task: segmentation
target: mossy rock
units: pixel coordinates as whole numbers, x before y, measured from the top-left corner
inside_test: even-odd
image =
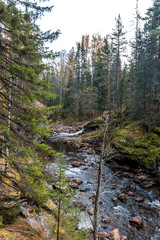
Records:
[[[4,225],[5,224],[10,224],[14,222],[21,213],[21,210],[19,206],[14,206],[8,207],[2,204],[0,204],[0,214],[2,217]]]
[[[142,164],[148,167],[149,166],[154,166],[160,163],[160,141],[159,137],[155,132],[151,134],[151,138],[150,136],[149,138],[147,133],[143,134],[139,124],[135,122],[132,122],[134,123],[127,125],[124,129],[116,128],[114,132],[114,136],[112,138],[112,142],[115,147],[129,159],[138,161]]]
[[[40,234],[28,224],[25,220],[21,219],[20,219],[13,224],[7,227],[0,229],[0,239],[4,239],[19,240],[29,240],[27,239],[34,240],[42,240],[42,238]]]
[[[84,126],[84,131],[87,132],[92,131],[98,129],[99,129],[99,128],[104,122],[105,121],[101,118],[97,118],[89,122],[87,122]]]
[[[153,131],[157,134],[160,135],[160,127],[155,127]]]

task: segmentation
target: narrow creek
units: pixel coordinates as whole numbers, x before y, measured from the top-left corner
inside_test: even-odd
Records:
[[[122,236],[126,236],[128,240],[138,240],[142,239],[147,240],[160,240],[160,192],[157,186],[148,188],[144,188],[130,178],[123,176],[120,172],[113,168],[111,168],[106,162],[103,167],[102,186],[100,198],[101,199],[100,206],[99,227],[99,231],[109,232],[116,228],[118,228]],[[99,155],[88,154],[85,152],[81,152],[77,149],[63,142],[63,138],[70,137],[72,134],[60,133],[62,134],[57,134],[50,138],[50,143],[55,151],[63,153],[63,158],[65,161],[67,166],[66,175],[67,179],[81,179],[83,183],[78,186],[74,201],[86,207],[85,209],[81,214],[81,220],[79,224],[79,229],[84,228],[91,228],[92,226],[87,210],[94,205],[93,201],[94,201],[95,186],[97,171],[97,164],[99,160]],[[56,162],[51,162],[47,167],[47,171],[52,175],[53,174]],[[143,221],[140,225],[133,224],[129,221],[130,217],[135,217]],[[74,167],[72,162],[79,162],[81,163],[79,167]],[[81,131],[73,134],[73,135],[77,135],[81,133]]]

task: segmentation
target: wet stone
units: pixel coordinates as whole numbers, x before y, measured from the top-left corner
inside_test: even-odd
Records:
[[[113,189],[116,189],[116,184],[111,184],[111,188]]]
[[[83,168],[83,170],[88,170],[88,167],[84,167],[86,168]]]
[[[112,200],[113,201],[118,201],[118,198],[117,197],[113,197]]]
[[[123,172],[123,176],[125,177],[129,177],[132,178],[133,177],[133,173],[127,172]]]
[[[127,191],[127,195],[130,196],[134,196],[134,192],[129,191],[128,193]]]
[[[79,189],[81,193],[82,191],[82,193],[88,191],[85,189]]]
[[[152,181],[145,181],[140,184],[145,188],[148,188],[153,186],[155,183]]]
[[[121,240],[127,240],[127,237],[126,236],[122,236]]]
[[[92,207],[90,207],[87,211],[89,215],[94,215],[94,208]]]
[[[110,236],[111,235],[105,232],[98,232],[98,240],[104,240],[109,239]]]
[[[110,234],[110,238],[108,239],[113,240],[121,240],[120,233],[118,229],[117,228],[113,230]]]
[[[102,216],[101,222],[106,223],[110,222],[110,217],[108,216]]]
[[[143,225],[142,220],[136,217],[129,217],[129,221],[132,226],[139,227]]]
[[[73,179],[73,182],[79,185],[81,185],[83,183],[82,179],[81,179],[75,178],[77,179]]]
[[[109,227],[107,226],[109,225],[106,224],[102,225],[103,230],[104,229],[107,229]]]
[[[144,201],[144,198],[140,196],[135,196],[134,199],[135,201],[140,202]]]
[[[147,180],[148,176],[147,178],[147,175],[139,175],[141,176],[137,176],[138,180],[143,181]]]
[[[126,194],[122,193],[123,194],[118,194],[117,198],[121,201],[124,202],[126,201]]]
[[[134,192],[136,191],[136,186],[132,186],[132,185],[128,187],[128,190]]]
[[[82,163],[80,162],[76,162],[76,161],[72,163],[73,168],[74,167],[78,167],[82,166]]]

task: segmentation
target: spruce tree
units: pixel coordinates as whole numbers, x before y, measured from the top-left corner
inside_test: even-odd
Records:
[[[48,99],[50,93],[44,90],[49,89],[47,84],[40,76],[46,68],[46,65],[42,62],[43,57],[49,57],[45,53],[44,40],[47,40],[47,34],[43,35],[33,21],[34,17],[31,12],[19,10],[16,5],[20,1],[9,1],[8,5],[3,2],[0,3],[0,21],[1,25],[0,32],[0,85],[1,89],[0,96],[0,137],[1,145],[3,145],[3,156],[6,162],[6,168],[1,168],[1,180],[4,176],[9,179],[14,187],[24,193],[28,198],[32,198],[38,203],[43,202],[46,198],[44,193],[43,170],[43,161],[55,153],[48,146],[41,142],[42,136],[48,136],[49,132],[49,129],[47,125],[47,115],[48,109],[38,107],[36,103],[39,99],[44,99],[45,94]],[[19,174],[19,179],[12,179],[7,172],[8,164]],[[48,39],[53,40],[57,34],[56,32],[54,36],[49,34]],[[37,17],[40,13],[40,9],[37,9]]]

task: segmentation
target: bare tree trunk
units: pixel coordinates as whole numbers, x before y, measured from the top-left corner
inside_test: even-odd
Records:
[[[98,168],[98,179],[96,192],[95,199],[95,205],[94,214],[93,231],[93,240],[98,240],[98,224],[99,208],[99,203],[101,187],[102,176],[103,166],[103,160],[105,156],[107,140],[108,121],[108,119],[107,119],[105,124],[105,128],[103,138],[102,148],[101,151],[100,160]]]
[[[12,85],[12,81],[10,78],[10,82],[9,95],[9,103],[8,118],[8,130],[10,130],[10,126],[11,120],[10,121],[11,117],[11,100],[12,96],[11,89]],[[5,172],[4,170],[5,175],[7,175],[8,169],[8,162],[6,161],[5,168]],[[9,157],[9,148],[7,145],[6,150],[6,159]]]
[[[117,60],[117,89],[118,91],[119,83],[119,76],[120,68],[119,70],[120,66],[120,40],[118,35],[118,47]]]
[[[109,59],[108,58],[110,57],[107,56],[107,62],[108,76],[108,97],[109,111],[109,119],[111,116],[111,102],[110,89],[110,79],[109,66]]]
[[[59,229],[60,231],[60,220],[61,206],[61,200],[59,196],[58,203],[58,217],[57,222],[58,220],[57,231],[57,240],[61,239],[60,238]]]

